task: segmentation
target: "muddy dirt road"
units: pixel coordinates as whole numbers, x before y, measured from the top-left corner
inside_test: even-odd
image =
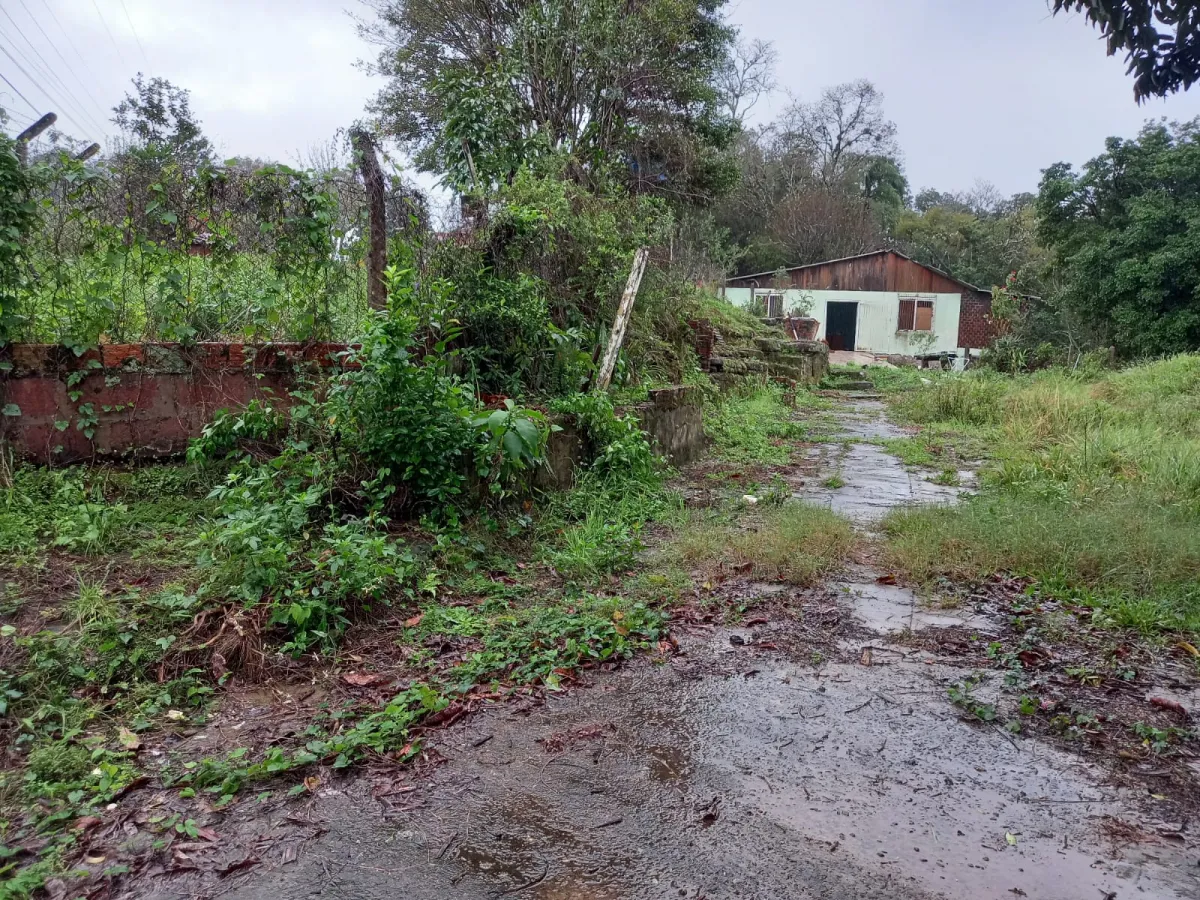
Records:
[[[136,889],[140,897],[225,896],[239,898],[523,898],[593,900],[624,898],[900,898],[1085,900],[1200,897],[1200,852],[1180,841],[1115,842],[1111,822],[1146,822],[1145,798],[1114,784],[1082,758],[984,724],[963,722],[947,698],[947,688],[967,674],[952,660],[895,639],[900,631],[962,626],[986,632],[991,623],[977,610],[927,611],[903,588],[876,584],[877,573],[860,566],[842,583],[795,599],[816,621],[837,623],[804,659],[773,649],[786,625],[768,622],[747,629],[681,628],[681,653],[660,664],[646,658],[536,707],[500,706],[440,734],[436,746],[447,762],[389,791],[366,775],[321,788],[310,800],[228,826],[230,866],[244,858],[255,862],[214,883],[193,882],[186,873]],[[798,496],[832,505],[867,530],[890,505],[954,499],[957,489],[934,486],[874,445],[831,442],[821,445],[823,467],[840,472],[844,488],[796,485]],[[842,434],[862,438],[896,435],[877,404],[860,400],[838,413]]]

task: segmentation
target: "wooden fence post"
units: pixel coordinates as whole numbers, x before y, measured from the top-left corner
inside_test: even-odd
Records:
[[[595,385],[595,391],[605,391],[610,384],[633,306],[648,259],[649,252],[648,248],[642,247],[636,251],[632,269],[619,305],[612,330]]]
[[[351,141],[358,156],[367,196],[369,228],[368,275],[368,304],[373,309],[384,309],[387,302],[387,291],[384,274],[387,264],[386,212],[383,175],[376,154],[375,140],[364,128],[356,127],[350,131]]]

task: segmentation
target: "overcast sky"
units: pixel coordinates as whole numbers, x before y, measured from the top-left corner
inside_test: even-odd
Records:
[[[1040,170],[1061,159],[1079,164],[1100,152],[1106,135],[1132,136],[1151,117],[1189,118],[1200,115],[1200,90],[1137,107],[1121,60],[1106,57],[1096,33],[1077,17],[1049,17],[1045,0],[736,0],[728,11],[746,37],[773,40],[779,52],[781,93],[755,111],[755,119],[767,119],[792,97],[813,100],[824,86],[866,77],[885,93],[887,113],[898,125],[906,172],[914,189],[968,190],[977,180],[990,181],[1005,193],[1036,189]],[[0,0],[0,71],[38,112],[55,108],[66,131],[94,140],[98,126],[113,130],[107,120],[135,71],[163,76],[193,92],[193,106],[222,153],[297,161],[301,154],[357,119],[378,84],[354,65],[375,50],[360,40],[345,8],[362,9],[352,0]],[[1,81],[0,102],[24,124],[34,112]],[[51,69],[62,83],[38,74]]]

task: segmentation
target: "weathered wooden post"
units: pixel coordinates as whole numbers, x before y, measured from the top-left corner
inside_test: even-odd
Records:
[[[368,303],[372,309],[384,309],[387,302],[387,292],[384,274],[387,264],[386,210],[383,175],[376,154],[376,146],[373,137],[362,127],[354,127],[350,133],[352,144],[358,156],[367,196],[369,228],[368,277]]]
[[[632,269],[619,305],[607,346],[594,387],[595,391],[605,391],[610,384],[633,306],[648,259],[649,252],[648,248],[642,247],[636,251]]]

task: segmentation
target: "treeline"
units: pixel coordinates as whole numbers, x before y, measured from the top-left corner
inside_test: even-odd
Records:
[[[927,188],[913,195],[903,170],[895,125],[886,118],[881,93],[867,81],[828,88],[816,103],[792,103],[774,123],[741,132],[733,148],[740,175],[734,188],[714,206],[714,222],[729,243],[724,255],[738,274],[765,272],[891,247],[972,284],[1002,293],[999,308],[1013,308],[1001,324],[1004,334],[991,360],[1003,368],[1026,368],[1058,363],[1073,364],[1088,351],[1101,350],[1129,359],[1200,349],[1200,235],[1196,231],[1200,206],[1200,120],[1183,123],[1152,122],[1134,139],[1109,138],[1102,153],[1078,170],[1063,162],[1044,170],[1037,192],[1004,196],[984,182],[967,192],[943,192]]]
[[[891,247],[985,289],[1005,289],[1004,366],[1034,366],[1110,346],[1127,358],[1200,347],[1200,312],[1190,230],[1198,180],[1195,125],[1153,124],[1134,141],[1111,140],[1104,154],[1078,172],[1060,164],[1048,168],[1038,192],[1004,197],[985,184],[967,193],[914,190],[905,177],[900,142],[879,90],[866,80],[827,88],[810,102],[792,101],[774,123],[751,128],[746,116],[774,86],[775,53],[767,42],[744,42],[726,20],[723,0],[654,0],[481,4],[471,0],[374,0],[375,18],[360,25],[364,37],[381,48],[375,67],[388,81],[369,109],[373,130],[461,199],[461,219],[444,235],[431,232],[423,199],[392,170],[388,186],[390,259],[419,274],[426,319],[448,316],[463,328],[456,342],[472,378],[489,389],[546,391],[582,383],[611,318],[634,248],[648,244],[654,254],[624,363],[630,377],[679,377],[688,363],[682,323],[705,302],[701,288],[734,273],[760,272]],[[23,169],[7,147],[0,182],[9,229],[0,245],[3,340],[49,340],[83,346],[106,340],[196,340],[237,335],[265,339],[353,338],[369,314],[364,270],[365,200],[354,157],[344,149],[303,169],[251,160],[217,161],[182,89],[142,76],[114,114],[123,142],[100,160],[81,162],[51,151]]]

